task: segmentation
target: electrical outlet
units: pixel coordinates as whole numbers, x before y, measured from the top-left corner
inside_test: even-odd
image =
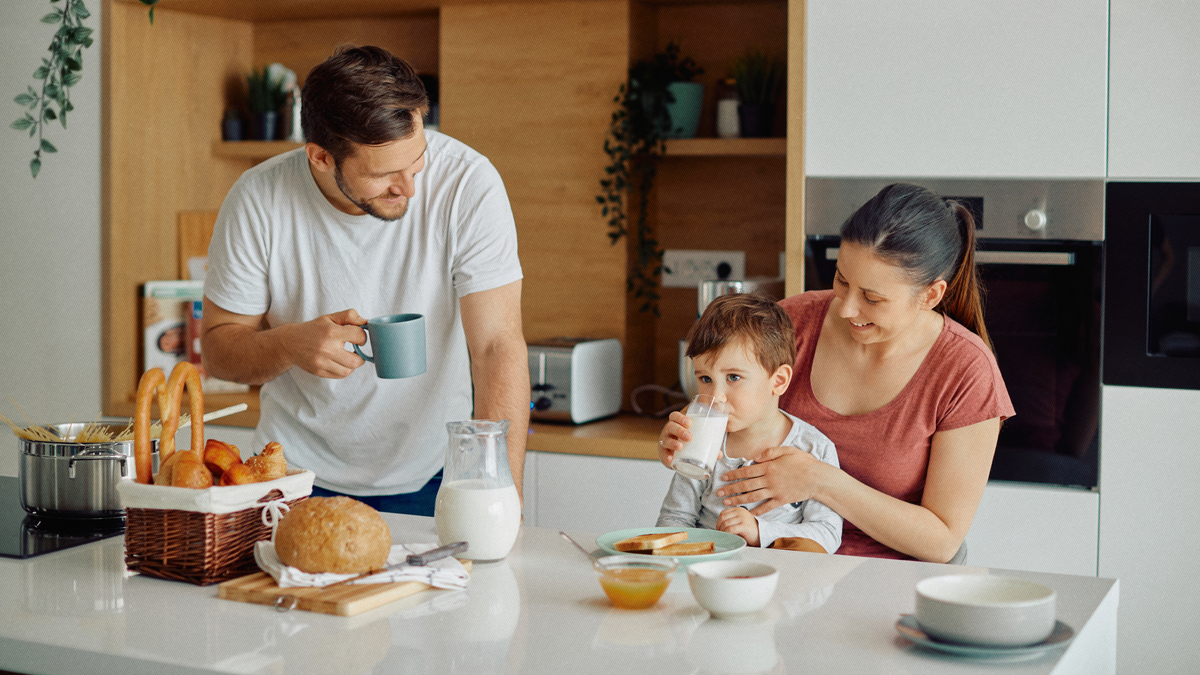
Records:
[[[745,275],[745,251],[720,251],[669,249],[664,252],[662,282],[663,287],[696,289],[701,281],[724,279],[743,279]]]

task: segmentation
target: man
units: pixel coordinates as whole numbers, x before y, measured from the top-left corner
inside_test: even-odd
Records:
[[[499,174],[485,157],[450,137],[423,128],[422,117],[429,104],[424,88],[410,65],[379,47],[343,48],[310,72],[302,92],[302,123],[307,145],[248,170],[234,185],[221,208],[209,252],[202,330],[204,368],[215,377],[263,386],[255,446],[279,440],[290,463],[316,472],[314,495],[347,494],[385,511],[432,515],[448,439],[446,422],[476,418],[509,419],[508,453],[515,484],[520,492],[529,411],[527,351],[521,327],[521,271],[511,208]],[[380,379],[346,343],[366,344],[365,317],[415,312],[426,316],[427,372],[408,379]]]

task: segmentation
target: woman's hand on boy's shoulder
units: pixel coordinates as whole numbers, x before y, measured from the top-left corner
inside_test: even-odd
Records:
[[[692,440],[692,433],[688,431],[691,421],[686,415],[678,411],[670,413],[668,421],[661,432],[658,444],[658,450],[660,461],[670,469],[675,453],[682,449],[684,442]]]

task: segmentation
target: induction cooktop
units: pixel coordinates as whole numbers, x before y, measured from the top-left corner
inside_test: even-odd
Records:
[[[20,482],[16,477],[0,476],[0,556],[12,558],[27,558],[88,543],[124,533],[125,525],[124,519],[86,520],[51,519],[28,514],[21,505]]]

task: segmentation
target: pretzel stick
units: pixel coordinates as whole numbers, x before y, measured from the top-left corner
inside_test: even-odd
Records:
[[[140,379],[137,392],[134,425],[134,450],[136,481],[143,484],[151,484],[153,479],[150,428],[150,414],[153,397],[157,394],[159,403],[160,415],[164,415],[165,410],[169,409],[163,371],[157,367],[145,372]],[[160,462],[166,460],[160,453]]]
[[[160,410],[162,429],[159,442],[160,466],[174,451],[175,447],[174,436],[179,427],[180,407],[185,386],[190,399],[191,427],[191,450],[202,457],[204,450],[204,427],[203,399],[199,374],[194,365],[185,361],[175,366],[166,385],[170,412]]]

